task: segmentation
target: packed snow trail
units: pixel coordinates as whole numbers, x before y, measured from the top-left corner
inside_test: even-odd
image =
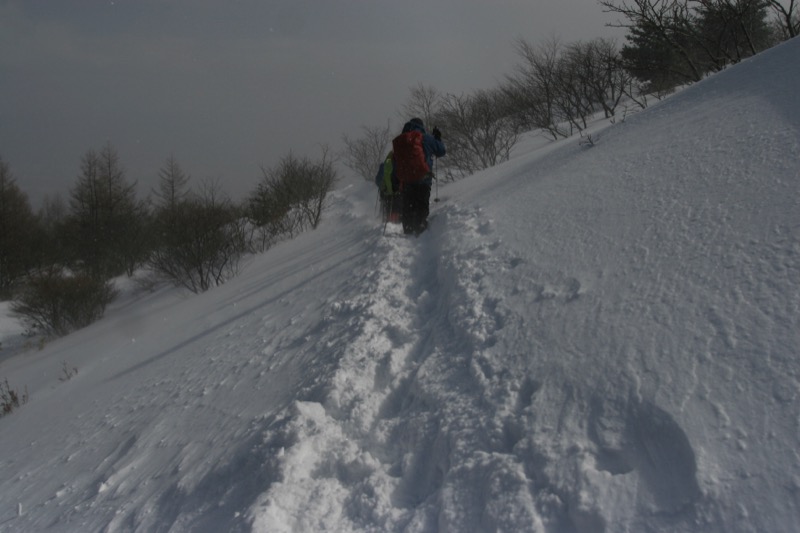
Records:
[[[472,305],[487,306],[492,302],[475,301],[474,287],[458,286],[466,265],[476,262],[493,263],[490,247],[481,247],[456,258],[444,251],[442,227],[450,227],[448,214],[442,214],[420,238],[402,237],[394,231],[377,242],[374,256],[356,276],[370,282],[362,297],[334,306],[349,316],[348,329],[360,331],[347,344],[324,402],[300,402],[290,410],[281,429],[272,438],[281,463],[282,481],[274,485],[254,511],[256,531],[343,530],[482,530],[492,526],[516,528],[523,513],[532,525],[537,519],[520,463],[507,457],[510,444],[502,413],[497,418],[485,416],[485,408],[497,402],[515,404],[513,399],[492,397],[505,392],[495,391],[475,355],[492,343],[497,322]],[[484,478],[495,478],[498,485],[479,498],[458,488]],[[463,304],[453,307],[452,291],[464,293]],[[467,229],[476,221],[474,212],[463,216]],[[453,257],[455,262],[440,261],[440,257]]]

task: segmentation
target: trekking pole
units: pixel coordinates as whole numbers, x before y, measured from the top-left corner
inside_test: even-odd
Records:
[[[434,202],[437,203],[440,201],[439,196],[439,183],[437,174],[437,170],[438,158],[434,157],[434,179],[436,183],[436,190],[435,195]]]
[[[393,204],[389,204],[390,207],[385,211],[384,209],[386,206],[383,199],[381,199],[381,213],[384,218],[383,231],[383,235],[385,235],[388,224],[391,217],[392,207]]]

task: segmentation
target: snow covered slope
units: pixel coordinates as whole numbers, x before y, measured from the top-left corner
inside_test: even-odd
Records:
[[[360,531],[707,532],[795,532],[800,511],[800,347],[800,67],[800,41],[796,39],[715,76],[623,122],[594,133],[593,148],[568,139],[442,189],[430,230],[416,239],[381,230],[372,215],[373,192],[366,183],[337,192],[326,226],[255,258],[240,277],[207,294],[189,297],[165,289],[116,306],[101,322],[45,347],[2,362],[0,373],[15,387],[28,386],[31,401],[0,423],[0,531]],[[59,382],[65,364],[79,374]]]

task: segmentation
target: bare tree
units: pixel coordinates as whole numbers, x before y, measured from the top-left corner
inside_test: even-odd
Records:
[[[580,131],[586,128],[590,117],[601,108],[608,117],[612,116],[623,95],[623,90],[630,77],[621,66],[614,41],[598,39],[585,43],[579,42],[564,46],[556,39],[550,39],[537,46],[520,39],[516,45],[523,62],[517,65],[515,73],[508,78],[503,90],[521,126],[527,129],[540,129],[546,132],[554,139],[570,135],[576,129]]]
[[[165,162],[163,167],[159,171],[159,183],[158,190],[154,191],[155,196],[159,199],[159,208],[163,209],[168,211],[175,208],[178,204],[187,198],[190,192],[187,186],[191,177],[185,173],[172,155]]]
[[[693,38],[699,48],[703,50],[714,70],[719,70],[729,64],[736,63],[768,47],[771,40],[771,31],[767,22],[769,2],[764,0],[691,0],[695,14]]]
[[[788,0],[788,6],[785,6],[786,1],[774,0],[769,0],[769,4],[771,8],[776,15],[785,38],[788,39],[795,37],[800,33],[800,4],[795,0]]]
[[[692,46],[694,30],[692,26],[691,11],[688,0],[598,0],[604,11],[621,15],[625,20],[612,23],[612,27],[626,28],[632,31],[641,39],[646,39],[651,42],[662,43],[675,53],[679,59],[675,66],[675,74],[682,76],[687,81],[700,81],[706,68],[699,62],[696,52]]]
[[[313,160],[307,157],[298,157],[290,153],[273,168],[262,168],[262,178],[246,203],[248,216],[257,229],[258,249],[264,250],[283,238],[292,237],[309,228],[316,228],[320,223],[326,204],[327,196],[335,184],[337,178],[333,160],[330,156],[327,147],[323,147],[322,157],[318,160]]]
[[[387,125],[383,127],[362,127],[362,136],[352,140],[344,134],[343,139],[345,147],[343,152],[344,164],[365,180],[373,181],[378,164],[384,159],[392,138],[391,124],[387,120]]]
[[[508,160],[511,150],[518,140],[520,131],[519,125],[512,115],[505,94],[501,91],[482,90],[468,95],[448,95],[444,97],[440,114],[443,129],[447,137],[448,161],[447,170],[461,176],[465,176]]]
[[[767,20],[770,7],[787,35],[796,34],[798,19],[792,19],[796,0],[789,0],[789,7],[784,7],[785,1],[761,0],[599,0],[605,11],[621,15],[625,19],[611,25],[627,28],[629,44],[621,51],[630,71],[641,80],[646,80],[656,89],[699,81],[706,73],[716,71],[757,53],[773,44],[776,37]]]
[[[253,243],[255,251],[262,252],[286,237],[292,237],[297,231],[298,221],[296,217],[290,215],[290,211],[284,198],[283,186],[276,171],[261,166],[262,177],[255,189],[249,196],[246,203],[246,209],[247,215],[255,229]]]
[[[180,216],[181,207],[191,196],[191,190],[187,187],[190,177],[184,173],[180,166],[173,156],[170,156],[159,171],[159,178],[158,189],[152,191],[156,199],[153,217],[153,248],[159,248],[165,244],[170,243],[171,239],[170,233],[181,223]]]
[[[221,191],[217,182],[204,182],[199,194],[186,197],[175,204],[174,225],[163,237],[158,247],[150,256],[149,263],[153,270],[176,284],[196,293],[203,292],[226,281],[238,273],[240,260],[247,249],[243,220],[239,210]]]
[[[142,229],[140,225],[145,214],[145,206],[136,200],[135,185],[127,182],[116,152],[109,143],[99,153],[89,150],[82,159],[80,175],[70,194],[70,225],[75,244],[75,253],[80,265],[93,275],[105,277],[131,270],[141,249]]]
[[[25,274],[34,261],[32,250],[32,242],[34,234],[38,226],[37,221],[30,206],[27,195],[17,186],[8,164],[0,158],[0,297],[5,298],[10,296],[12,285]]]
[[[516,47],[522,62],[516,66],[514,74],[508,76],[504,90],[514,109],[514,113],[522,128],[531,130],[538,129],[548,132],[553,139],[567,136],[568,132],[562,126],[563,118],[559,113],[557,107],[557,99],[559,92],[559,61],[562,51],[562,44],[554,38],[535,46],[522,39],[517,40]]]
[[[419,83],[418,85],[410,88],[410,96],[402,108],[401,118],[401,122],[404,123],[412,118],[421,118],[426,126],[432,127],[437,120],[444,102],[445,96],[440,93],[436,88]]]
[[[569,125],[570,134],[586,129],[589,119],[594,111],[593,102],[588,94],[589,90],[586,81],[587,77],[582,63],[581,50],[573,46],[566,49],[559,59],[556,72],[557,88],[555,99],[555,107],[561,120]]]
[[[312,161],[306,172],[301,176],[299,185],[301,189],[299,208],[303,214],[306,222],[312,229],[316,229],[321,221],[323,212],[326,206],[326,201],[337,180],[337,176],[333,160],[329,154],[329,149],[325,145],[322,149],[322,155],[320,159]]]
[[[33,271],[40,270],[53,265],[66,265],[71,255],[71,248],[69,232],[69,210],[66,202],[60,194],[45,195],[40,208],[37,214],[38,228],[32,247],[34,251],[34,260]]]
[[[632,76],[623,68],[618,48],[613,40],[599,38],[585,43],[580,42],[567,46],[567,56],[574,65],[578,74],[579,91],[584,95],[584,99],[592,104],[592,111],[596,105],[602,109],[606,118],[614,117],[616,108],[625,94],[625,89],[629,86]]]

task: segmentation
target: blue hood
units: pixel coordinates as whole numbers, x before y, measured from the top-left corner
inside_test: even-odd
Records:
[[[406,122],[404,126],[403,125],[402,133],[404,133],[415,130],[425,134],[426,132],[423,126],[421,126],[417,123],[409,121],[410,122]]]

